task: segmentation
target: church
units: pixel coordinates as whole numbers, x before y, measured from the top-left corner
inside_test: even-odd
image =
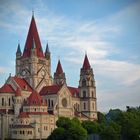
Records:
[[[93,70],[90,64],[87,54],[86,53],[80,70],[79,77],[79,87],[72,87],[67,84],[66,76],[59,58],[55,73],[52,77],[51,72],[51,53],[49,50],[49,46],[47,43],[45,52],[42,48],[41,43],[36,24],[34,15],[32,15],[31,21],[26,40],[25,45],[23,52],[21,51],[20,44],[18,44],[16,55],[16,71],[14,76],[10,75],[9,76],[6,81],[0,89],[0,138],[3,139],[5,138],[10,139],[46,139],[56,127],[56,122],[59,117],[62,116],[71,118],[76,117],[82,120],[97,120],[97,110],[96,93],[96,89],[94,75]]]

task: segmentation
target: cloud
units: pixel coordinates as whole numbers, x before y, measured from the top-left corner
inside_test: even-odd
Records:
[[[118,90],[120,89],[112,91],[111,90],[109,91],[101,90],[103,91],[98,91],[97,98],[97,102],[98,110],[102,112],[106,112],[110,109],[114,109],[118,108],[123,110],[126,109],[126,106],[139,106],[140,104],[139,105],[140,94],[138,94],[139,92],[139,83],[138,83],[133,87],[131,87],[126,90],[122,89],[124,90]],[[130,91],[133,90],[133,92]]]
[[[140,65],[127,62],[127,60],[122,61],[110,59],[108,57],[113,54],[121,53],[119,49],[115,45],[115,43],[109,41],[105,38],[114,37],[118,37],[122,32],[122,27],[115,24],[116,20],[123,19],[123,17],[129,17],[128,14],[134,16],[138,8],[136,8],[138,4],[134,3],[133,5],[129,6],[115,14],[107,18],[105,22],[102,22],[103,19],[86,21],[75,21],[64,16],[55,14],[47,8],[45,9],[43,6],[42,0],[38,4],[44,9],[43,13],[47,13],[46,16],[35,16],[41,38],[44,42],[48,42],[45,40],[48,40],[52,47],[56,49],[56,45],[59,49],[63,48],[71,49],[71,52],[67,53],[64,57],[66,61],[77,64],[81,64],[81,55],[86,51],[91,60],[91,62],[95,67],[97,69],[97,73],[101,75],[105,75],[110,77],[115,80],[119,81],[121,76],[120,84],[129,85],[133,84],[140,79]],[[19,3],[11,3],[10,7],[7,2],[5,4],[6,8],[8,5],[8,10],[3,9],[6,16],[9,12],[13,13],[12,19],[16,18],[21,20],[17,20],[19,24],[15,26],[13,22],[10,23],[2,21],[0,22],[0,26],[7,29],[17,32],[21,33],[21,30],[25,29],[25,17],[28,17],[29,22],[30,14],[31,12],[25,7]],[[77,58],[77,52],[80,55]],[[19,12],[16,11],[20,8]],[[70,53],[73,51],[74,53]]]
[[[49,10],[43,2],[42,0],[32,6],[38,6],[37,11],[35,13],[35,17],[39,33],[43,46],[45,45],[48,40],[50,47],[51,45],[52,54],[60,50],[60,54],[54,54],[57,55],[63,55],[63,59],[65,59],[65,63],[72,67],[75,65],[81,66],[84,52],[87,51],[89,59],[91,64],[94,68],[95,74],[100,77],[103,77],[105,81],[111,80],[111,87],[117,83],[121,86],[126,89],[124,93],[120,88],[118,92],[115,88],[108,92],[104,89],[104,85],[102,85],[103,92],[100,88],[97,94],[99,101],[99,108],[103,109],[117,106],[119,103],[121,107],[130,102],[134,104],[137,99],[139,99],[138,93],[134,88],[129,90],[131,92],[135,91],[133,98],[134,100],[130,100],[132,96],[128,95],[127,88],[128,86],[133,87],[140,79],[140,64],[136,64],[125,59],[119,60],[116,58],[112,58],[109,56],[117,55],[118,57],[124,54],[123,49],[117,43],[117,39],[122,41],[121,35],[125,33],[125,25],[129,23],[132,19],[135,21],[138,9],[139,3],[135,3],[125,8],[114,14],[110,14],[106,19],[102,18],[103,19],[84,20],[80,19],[78,20],[74,20],[70,18],[63,15],[60,15]],[[31,16],[31,9],[29,9],[25,6],[18,2],[12,3],[8,3],[4,6],[0,6],[3,12],[0,13],[0,18],[5,20],[0,20],[0,27],[8,31],[25,37],[27,33],[30,20]],[[100,80],[96,82],[99,84],[103,81],[97,77]],[[9,14],[11,19],[10,22],[7,22],[9,18]],[[4,71],[0,67],[0,73]],[[72,71],[70,76],[76,78],[72,75]],[[123,40],[125,42],[130,40]],[[79,79],[78,74],[77,75],[77,79]],[[115,92],[115,95],[111,94]],[[124,99],[122,101],[119,99]],[[75,79],[71,80],[76,81]],[[136,86],[139,88],[139,85]],[[133,55],[130,56],[133,57]]]
[[[4,67],[0,67],[0,74],[6,73],[5,72],[6,69]]]

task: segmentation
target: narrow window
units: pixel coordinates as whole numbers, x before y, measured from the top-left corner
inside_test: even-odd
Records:
[[[82,85],[83,87],[86,86],[86,80],[84,78],[82,81]]]
[[[86,91],[83,91],[83,97],[86,97]]]
[[[92,99],[94,96],[94,92],[92,90]]]
[[[50,99],[48,99],[48,107],[50,107]]]
[[[11,101],[9,97],[9,107],[11,105]]]
[[[84,101],[84,110],[86,110],[86,103]]]
[[[51,100],[51,105],[53,108],[53,100]]]
[[[2,98],[2,106],[4,106],[4,98]]]

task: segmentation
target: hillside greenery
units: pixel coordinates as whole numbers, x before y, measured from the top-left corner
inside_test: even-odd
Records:
[[[63,117],[60,117],[56,123],[57,127],[51,134],[48,138],[47,140],[85,140],[87,136],[88,135],[92,134],[96,134],[99,135],[101,140],[140,140],[140,107],[134,107],[136,108],[131,107],[127,107],[127,109],[126,111],[122,111],[118,109],[112,109],[106,114],[104,114],[100,112],[98,112],[98,120],[96,121],[83,121],[81,122],[76,118],[71,119]]]

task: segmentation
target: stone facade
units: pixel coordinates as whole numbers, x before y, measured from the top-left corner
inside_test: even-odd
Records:
[[[43,52],[35,21],[34,16],[32,16],[31,22],[24,49],[23,53],[20,48],[20,44],[18,44],[16,55],[16,72],[15,76],[9,76],[5,83],[0,89],[0,115],[1,113],[0,122],[0,135],[1,139],[5,138],[10,139],[43,139],[47,138],[56,127],[56,123],[57,119],[61,116],[70,117],[70,118],[77,117],[81,120],[97,120],[97,113],[96,92],[96,88],[95,83],[94,74],[86,54],[84,60],[80,73],[79,87],[72,87],[67,85],[65,74],[62,67],[60,60],[59,61],[53,78],[51,75],[51,54],[47,43],[45,52]]]

